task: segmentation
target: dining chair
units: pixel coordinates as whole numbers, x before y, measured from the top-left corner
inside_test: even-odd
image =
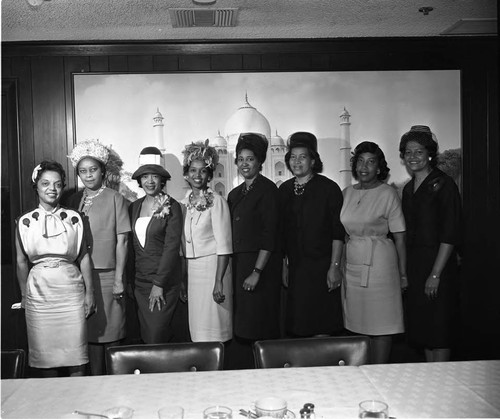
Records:
[[[369,337],[365,336],[345,336],[341,337],[327,337],[309,338],[265,340],[255,342],[253,346],[254,360],[256,368],[277,368],[300,367],[329,366],[341,366],[345,365],[358,366],[368,363],[369,359]]]
[[[1,379],[23,378],[25,373],[25,359],[26,357],[24,349],[16,349],[12,350],[1,350]]]
[[[176,372],[193,371],[205,371],[222,370],[224,358],[224,345],[220,342],[192,342],[188,343],[152,344],[117,346],[107,348],[106,353],[106,361],[107,373],[112,375],[119,374],[130,374]]]

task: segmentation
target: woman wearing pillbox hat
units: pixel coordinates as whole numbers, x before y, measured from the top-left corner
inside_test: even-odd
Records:
[[[110,157],[110,150],[97,140],[90,139],[77,143],[69,157],[84,187],[69,199],[69,205],[83,213],[88,226],[90,227],[88,244],[94,267],[93,272],[93,282],[96,295],[97,311],[88,321],[88,333],[90,368],[93,375],[106,374],[104,357],[106,347],[117,345],[125,336],[125,302],[124,293],[128,235],[131,229],[128,214],[128,205],[123,196],[116,191],[105,186],[105,178]]]
[[[294,177],[280,185],[280,213],[283,218],[282,227],[282,238],[284,255],[283,272],[283,283],[287,286],[286,331],[291,336],[333,335],[343,330],[343,322],[340,289],[341,280],[340,261],[345,232],[340,220],[340,212],[343,201],[341,190],[335,182],[319,174],[323,167],[317,148],[317,138],[309,132],[296,132],[290,136],[285,162]]]
[[[399,148],[400,154],[412,178],[404,187],[402,201],[407,230],[407,263],[408,285],[406,310],[408,338],[410,342],[424,348],[427,361],[448,361],[450,357],[450,350],[453,339],[458,303],[458,272],[456,246],[461,242],[461,201],[458,189],[453,179],[437,168],[438,142],[428,126],[416,125],[401,137]]]
[[[264,135],[254,133],[241,133],[236,146],[236,156],[235,161],[240,175],[244,178],[244,182],[229,193],[228,202],[231,212],[233,243],[234,312],[234,332],[237,337],[244,339],[243,343],[248,343],[258,339],[270,339],[279,337],[281,257],[279,250],[278,231],[279,222],[278,203],[278,190],[273,182],[260,174],[267,152],[268,142]]]
[[[133,277],[135,286],[134,293],[137,302],[141,336],[144,343],[167,343],[172,337],[171,323],[174,311],[179,298],[181,282],[181,259],[180,255],[182,228],[182,211],[179,203],[164,191],[166,183],[170,178],[168,171],[160,165],[161,153],[156,147],[147,147],[141,151],[140,161],[144,163],[133,173],[132,178],[138,181],[139,185],[145,192],[145,196],[132,203],[129,208],[129,213],[132,230],[133,251],[131,264],[134,268],[130,281]]]

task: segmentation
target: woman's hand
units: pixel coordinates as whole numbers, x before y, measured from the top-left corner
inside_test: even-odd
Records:
[[[96,308],[94,295],[93,291],[89,291],[85,293],[84,302],[84,307],[85,317],[87,318],[95,312]]]
[[[163,305],[167,304],[163,295],[163,288],[156,285],[153,285],[150,293],[149,300],[149,308],[152,313],[156,304],[157,306],[158,304],[158,310],[161,311]]]
[[[256,272],[253,272],[244,280],[243,285],[243,289],[246,291],[253,291],[256,287],[258,283],[261,275]]]
[[[331,265],[327,273],[327,283],[328,291],[330,292],[338,288],[340,288],[342,280],[342,274],[340,270],[340,266],[338,265]]]
[[[430,274],[425,283],[425,287],[424,291],[428,298],[431,299],[435,299],[437,296],[440,279],[439,276]]]
[[[113,296],[114,299],[119,301],[123,298],[124,294],[124,287],[123,278],[121,277],[119,278],[115,277],[112,290]]]
[[[223,292],[223,284],[222,280],[216,280],[214,284],[213,294],[213,298],[216,303],[219,304],[223,303],[225,299],[225,296]]]
[[[179,298],[180,299],[182,303],[186,303],[188,299],[187,287],[185,281],[181,281],[180,291]]]
[[[282,283],[285,288],[288,288],[289,283],[288,270],[288,264],[287,259],[284,259],[283,261],[282,274]]]

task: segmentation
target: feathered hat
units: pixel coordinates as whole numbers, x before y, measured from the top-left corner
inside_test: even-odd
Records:
[[[183,166],[186,167],[190,166],[191,162],[195,160],[200,160],[204,162],[206,166],[211,168],[214,171],[219,161],[219,157],[216,149],[209,145],[209,141],[208,139],[204,142],[193,142],[190,144],[185,146],[185,148],[182,152],[184,156]]]

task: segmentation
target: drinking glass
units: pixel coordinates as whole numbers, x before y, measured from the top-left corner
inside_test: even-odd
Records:
[[[220,406],[216,405],[218,406],[213,406],[208,408],[204,410],[203,414],[203,418],[206,419],[232,419],[232,410],[229,408],[224,406]]]
[[[374,400],[368,400],[362,401],[359,405],[359,413],[358,418],[388,418],[388,405],[382,401]]]
[[[179,406],[167,406],[160,408],[158,411],[158,415],[159,419],[183,419],[184,417],[184,411],[183,407]]]

